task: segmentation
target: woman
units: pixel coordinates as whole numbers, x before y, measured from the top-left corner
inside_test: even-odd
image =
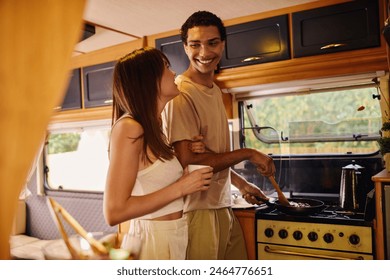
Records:
[[[178,90],[174,82],[175,74],[170,68],[169,62],[166,56],[157,49],[147,47],[134,51],[120,59],[115,67],[113,85],[113,110],[112,127],[110,143],[110,160],[104,197],[104,211],[106,222],[112,226],[131,219],[130,233],[141,236],[143,240],[143,247],[140,255],[140,259],[184,259],[188,240],[187,224],[183,216],[183,197],[195,192],[208,190],[212,175],[212,168],[208,167],[189,173],[184,171],[162,131],[161,114],[167,102],[179,94]]]

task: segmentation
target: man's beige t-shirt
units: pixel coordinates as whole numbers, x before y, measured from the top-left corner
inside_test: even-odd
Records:
[[[204,135],[204,142],[208,149],[216,153],[226,152],[230,150],[230,138],[226,113],[222,99],[222,92],[216,84],[211,88],[195,83],[185,76],[181,75],[176,78],[176,83],[181,94],[173,99],[168,105],[166,109],[168,140],[172,143],[183,140],[190,140],[195,136],[200,135]],[[208,191],[200,192],[187,196],[185,200],[184,212],[200,209],[216,209],[231,206],[230,175],[230,168],[229,168],[213,175],[212,182]]]

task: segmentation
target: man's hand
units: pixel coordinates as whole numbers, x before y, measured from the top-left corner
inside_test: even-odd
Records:
[[[267,177],[274,176],[276,170],[272,157],[269,156],[256,150],[251,149],[252,154],[250,158],[249,159],[255,166],[256,164],[257,169],[263,176]]]
[[[188,145],[189,150],[193,152],[194,153],[202,153],[206,152],[206,147],[204,143],[202,142],[203,138],[202,134],[197,136],[193,137],[192,142],[191,141]]]
[[[268,200],[268,197],[264,195],[264,193],[257,187],[253,184],[248,182],[244,187],[240,189],[242,196],[248,203],[253,204],[259,204],[263,203],[261,202],[254,197],[259,196],[263,198]]]

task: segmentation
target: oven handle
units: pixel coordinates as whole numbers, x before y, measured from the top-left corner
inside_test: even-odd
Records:
[[[362,257],[352,258],[334,257],[325,255],[315,254],[305,253],[299,252],[295,252],[283,250],[272,249],[268,246],[265,246],[264,249],[267,253],[272,253],[277,254],[288,255],[301,256],[317,258],[323,259],[338,260],[360,260],[364,259]]]

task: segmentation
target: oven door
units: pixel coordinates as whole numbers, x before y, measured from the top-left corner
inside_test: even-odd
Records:
[[[327,260],[373,260],[373,256],[369,254],[354,253],[337,251],[330,250],[314,249],[298,247],[259,243],[257,245],[257,252],[258,260],[313,260],[318,259]]]

